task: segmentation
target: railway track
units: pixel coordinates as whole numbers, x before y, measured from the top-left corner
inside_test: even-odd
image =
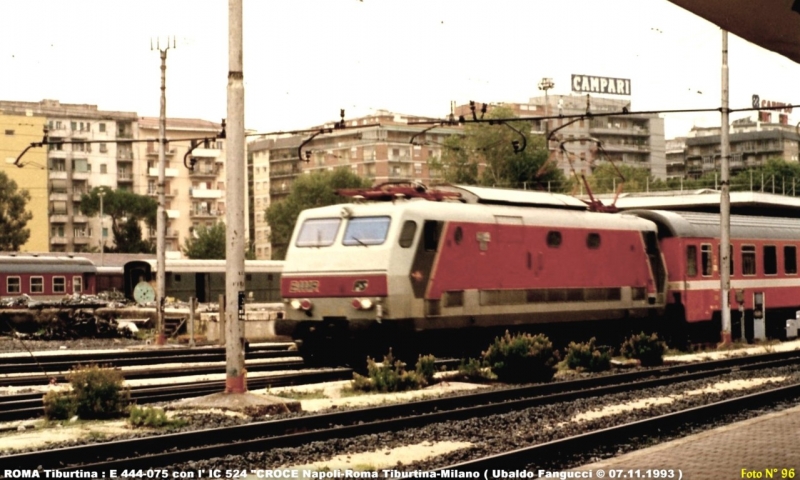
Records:
[[[630,372],[573,381],[528,386],[399,404],[252,423],[233,427],[196,431],[5,456],[0,459],[0,471],[6,468],[35,468],[40,465],[48,469],[79,470],[144,469],[178,465],[186,462],[284,447],[304,445],[310,442],[407,429],[436,423],[495,415],[532,407],[643,389],[724,375],[740,370],[764,369],[800,363],[800,352],[779,353]],[[772,399],[800,395],[800,384],[771,390]],[[747,400],[730,404],[739,406],[747,404]],[[75,464],[66,465],[66,457]],[[130,452],[137,452],[132,458]]]

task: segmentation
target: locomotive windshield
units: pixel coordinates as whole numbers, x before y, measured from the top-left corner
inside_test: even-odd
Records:
[[[390,222],[390,217],[386,216],[378,217],[361,217],[349,219],[342,243],[346,246],[361,245],[365,246],[370,245],[379,245],[385,243]]]
[[[309,219],[304,222],[300,230],[296,243],[296,247],[323,247],[332,245],[338,231],[341,222],[341,218],[325,218],[321,219]]]

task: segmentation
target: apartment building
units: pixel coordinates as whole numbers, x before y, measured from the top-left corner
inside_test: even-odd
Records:
[[[4,160],[0,164],[0,170],[17,184],[18,190],[27,190],[30,196],[25,209],[33,214],[33,218],[27,222],[26,228],[30,230],[30,237],[19,249],[25,252],[44,252],[49,250],[48,187],[47,154],[45,149],[35,148],[28,150],[20,161],[21,168],[14,164],[18,156],[33,142],[41,141],[46,123],[46,117],[35,115],[31,111],[26,114],[6,114],[0,108],[0,157]]]
[[[99,216],[92,218],[83,215],[80,209],[80,196],[97,186],[125,189],[132,188],[135,161],[131,144],[123,141],[135,139],[136,133],[136,113],[99,110],[96,105],[80,104],[63,104],[56,100],[45,100],[38,102],[0,101],[0,109],[9,114],[41,116],[45,118],[50,142],[65,142],[96,141],[100,143],[69,143],[49,145],[46,151],[48,176],[49,252],[82,252],[99,248],[104,239],[110,243],[109,235],[110,225],[101,223]]]
[[[254,237],[253,244],[257,259],[270,259],[269,229],[262,216],[271,202],[279,201],[289,195],[294,179],[303,172],[318,170],[332,170],[338,167],[349,167],[355,174],[372,180],[374,184],[401,181],[417,181],[427,184],[431,182],[431,173],[428,168],[428,160],[441,157],[442,145],[446,137],[463,132],[460,127],[425,125],[415,125],[414,122],[437,121],[441,119],[397,114],[380,110],[376,114],[345,121],[347,129],[335,129],[333,123],[312,128],[332,128],[331,133],[317,136],[305,143],[312,135],[291,135],[274,138],[260,138],[248,143],[248,151],[252,159],[253,181],[253,213],[251,217]]]
[[[225,140],[216,138],[222,129],[221,124],[198,119],[168,118],[166,122],[166,135],[168,142],[165,147],[165,207],[167,218],[165,248],[167,258],[181,258],[181,247],[198,226],[210,226],[219,221],[225,221]],[[140,117],[138,121],[139,138],[142,142],[137,143],[137,154],[144,166],[135,178],[136,192],[158,199],[159,136],[159,119],[155,117]],[[152,241],[156,241],[156,232],[154,228],[146,234]],[[184,165],[184,161],[194,166],[191,171]]]
[[[666,159],[667,179],[675,179],[686,178],[686,137],[675,137],[677,138],[665,140]]]
[[[562,115],[566,116],[579,115],[589,112],[597,114],[601,113],[610,115],[582,119],[572,123],[572,118],[558,118],[550,120],[532,120],[531,127],[533,132],[544,134],[558,130],[548,148],[556,151],[559,166],[568,177],[574,171],[579,174],[591,175],[593,168],[605,161],[613,161],[618,165],[622,164],[648,169],[654,177],[663,179],[667,178],[664,131],[664,120],[655,114],[629,114],[622,111],[632,111],[630,99],[617,99],[579,95],[545,95],[528,99],[528,103],[503,103],[521,117],[532,117]],[[471,113],[467,104],[456,108],[456,114],[471,119]],[[564,155],[559,153],[561,142],[570,154],[571,163]],[[596,139],[600,141],[605,154],[597,150],[595,142],[589,139]]]
[[[729,133],[729,138],[731,158],[729,164],[731,174],[762,165],[770,158],[781,158],[789,162],[797,162],[800,149],[800,138],[794,126],[783,123],[760,122],[750,118],[745,118],[731,122]],[[686,140],[686,175],[691,178],[697,178],[707,172],[718,170],[721,156],[720,127],[694,127]]]

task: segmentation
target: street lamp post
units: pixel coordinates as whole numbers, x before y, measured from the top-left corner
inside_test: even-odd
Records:
[[[98,195],[100,202],[100,225],[101,247],[101,266],[104,266],[104,254],[105,246],[104,229],[103,231],[104,224],[103,219],[104,215],[103,208],[103,201],[105,194],[105,190],[99,190]]]
[[[539,90],[543,90],[545,94],[545,117],[549,116],[549,102],[548,91],[554,87],[554,83],[552,79],[546,77],[541,79],[538,85]],[[549,122],[546,118],[544,121],[545,138],[547,138],[549,131]],[[548,143],[548,151],[549,149],[549,141]]]

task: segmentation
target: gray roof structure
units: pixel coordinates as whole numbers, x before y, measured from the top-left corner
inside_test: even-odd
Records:
[[[646,210],[631,210],[623,213],[650,220],[657,224],[659,237],[720,238],[720,214],[680,211]],[[732,215],[730,219],[732,239],[741,239],[800,240],[800,219],[771,217],[746,216]]]

